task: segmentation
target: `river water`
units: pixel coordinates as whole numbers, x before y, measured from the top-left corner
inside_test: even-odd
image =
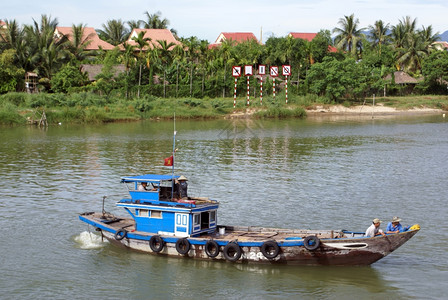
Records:
[[[148,173],[170,174],[171,169],[163,166],[163,159],[171,155],[173,138],[173,123],[153,121],[92,126],[52,126],[46,130],[34,127],[0,128],[0,171],[1,177],[0,224],[2,229],[0,291],[1,299],[85,298],[103,299],[196,299],[205,297],[219,299],[264,299],[268,298],[325,299],[441,299],[447,290],[448,274],[447,244],[448,240],[447,203],[448,121],[439,115],[427,116],[346,119],[341,117],[310,118],[306,120],[229,120],[176,122],[176,173],[189,177],[189,193],[198,196],[208,196],[221,202],[218,223],[232,225],[254,225],[290,228],[365,230],[376,216],[384,220],[382,229],[394,215],[401,217],[404,225],[420,224],[422,230],[411,240],[389,256],[368,267],[299,267],[221,263],[161,257],[127,251],[104,242],[78,219],[78,214],[85,211],[101,210],[102,197],[106,196],[106,211],[118,214],[126,214],[113,206],[115,202],[126,196],[126,188],[119,183],[121,176]]]

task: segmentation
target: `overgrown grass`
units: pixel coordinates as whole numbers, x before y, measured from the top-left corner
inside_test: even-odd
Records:
[[[103,96],[87,92],[82,92],[70,95],[58,94],[38,94],[10,93],[0,96],[0,124],[25,124],[27,118],[36,118],[36,110],[46,112],[47,119],[50,124],[65,123],[97,123],[121,121],[130,121],[142,119],[171,119],[176,113],[176,118],[185,119],[199,119],[220,118],[232,113],[245,111],[249,108],[255,110],[254,117],[259,118],[306,118],[306,109],[318,105],[334,105],[329,99],[312,95],[301,96],[290,95],[286,105],[284,93],[279,93],[275,99],[271,96],[265,96],[261,105],[259,97],[250,96],[250,107],[246,106],[246,97],[238,97],[235,110],[233,106],[233,98],[205,98],[201,99],[193,98],[159,98],[147,95],[137,99],[128,100],[123,98]],[[390,97],[376,98],[375,102],[401,109],[407,109],[415,107],[427,107],[448,110],[448,96],[436,96],[428,95],[424,96]],[[352,102],[345,100],[342,105],[351,106]]]

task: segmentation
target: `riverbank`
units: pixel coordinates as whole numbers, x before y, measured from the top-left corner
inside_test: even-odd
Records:
[[[327,99],[321,98],[314,95],[301,96],[293,95],[288,99],[288,104],[284,103],[284,98],[281,94],[275,99],[269,96],[263,98],[263,102],[252,100],[248,106],[245,98],[237,98],[234,108],[234,98],[199,99],[191,98],[174,99],[145,96],[139,99],[129,99],[105,97],[88,93],[68,95],[56,94],[36,94],[11,93],[0,96],[0,124],[10,125],[38,124],[44,112],[48,124],[83,124],[117,122],[131,122],[141,120],[155,120],[172,119],[175,113],[177,119],[186,119],[255,118],[259,119],[276,118],[302,118],[329,115],[362,116],[379,116],[405,114],[441,114],[448,109],[448,96],[436,96],[432,95],[418,96],[377,98],[373,106],[373,98],[366,98],[363,103],[346,101],[342,103],[332,103]]]

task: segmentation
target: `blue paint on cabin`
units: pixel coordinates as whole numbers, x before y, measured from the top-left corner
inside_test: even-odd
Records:
[[[149,233],[188,237],[189,236],[198,236],[204,233],[212,233],[216,231],[217,227],[217,210],[219,206],[218,202],[214,200],[195,198],[180,199],[176,197],[177,193],[177,184],[172,181],[180,176],[145,174],[145,175],[129,177],[123,177],[121,181],[127,185],[131,199],[122,199],[117,204],[118,207],[122,207],[129,213],[136,223],[136,230]],[[147,191],[140,187],[143,182],[147,183]]]

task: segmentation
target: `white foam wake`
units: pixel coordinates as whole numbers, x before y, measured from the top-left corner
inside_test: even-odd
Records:
[[[78,244],[81,249],[95,249],[103,247],[107,244],[107,240],[102,241],[102,239],[100,235],[91,232],[85,231],[83,232],[82,232],[78,235],[74,237],[74,241]]]

